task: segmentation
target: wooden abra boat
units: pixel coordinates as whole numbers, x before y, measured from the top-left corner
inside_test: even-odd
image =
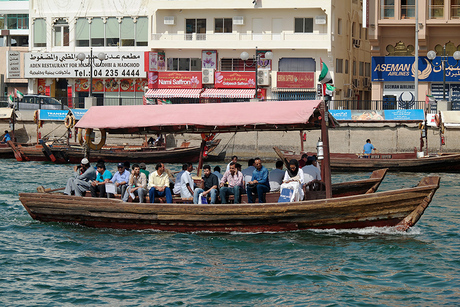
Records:
[[[434,194],[439,187],[440,177],[424,177],[416,187],[384,192],[374,193],[372,188],[367,194],[332,198],[333,193],[329,165],[329,151],[327,125],[336,125],[335,121],[328,113],[325,101],[264,101],[247,103],[199,104],[159,106],[114,106],[92,107],[77,124],[77,128],[94,129],[103,129],[115,133],[132,133],[144,131],[176,133],[188,132],[208,135],[215,132],[260,131],[286,131],[316,129],[321,128],[324,154],[322,169],[325,191],[310,191],[311,195],[317,193],[321,199],[307,200],[290,203],[200,205],[190,204],[150,204],[126,203],[121,200],[79,197],[47,193],[20,193],[20,200],[32,218],[42,221],[75,223],[92,227],[101,227],[131,229],[151,229],[182,232],[196,231],[239,232],[255,232],[288,231],[315,228],[350,228],[374,226],[395,226],[402,230],[406,230],[417,222],[431,201]],[[200,149],[203,154],[206,142],[204,138]],[[213,117],[203,117],[203,114],[213,114]],[[203,163],[200,158],[199,170]],[[343,193],[350,190],[348,186]]]
[[[180,232],[208,231],[225,232],[256,232],[289,231],[306,229],[349,228],[357,228],[375,226],[397,226],[400,230],[405,230],[416,223],[427,207],[439,185],[440,177],[425,177],[417,187],[384,192],[344,197],[287,203],[205,205],[183,204],[149,204],[127,203],[117,199],[84,198],[50,193],[20,193],[20,200],[33,219],[45,222],[61,222],[74,223],[92,227],[132,229],[151,229]]]

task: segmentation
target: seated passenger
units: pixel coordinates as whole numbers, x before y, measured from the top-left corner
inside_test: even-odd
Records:
[[[283,162],[279,160],[278,159],[275,166],[276,168],[272,170],[269,174],[270,193],[271,192],[276,192],[280,190],[280,186],[282,183],[283,179],[285,175],[285,171],[283,171]]]
[[[146,164],[142,162],[142,163],[139,164],[141,174],[142,173],[144,173],[147,179],[147,181],[150,174],[150,172],[146,170]]]
[[[147,195],[147,178],[144,173],[140,172],[140,166],[137,164],[133,164],[132,172],[129,178],[128,187],[126,190],[122,200],[127,203],[130,193],[131,193],[135,196],[137,195],[139,198],[139,203],[143,203],[146,195]]]
[[[199,196],[202,192],[202,196],[203,196],[207,197],[208,193],[211,197],[210,205],[211,204],[216,204],[219,182],[217,176],[211,173],[211,167],[208,165],[204,165],[203,169],[204,175],[201,182],[201,187],[194,190],[194,201],[193,199],[194,204],[198,204]]]
[[[215,166],[213,170],[214,170],[213,173],[215,175],[218,177],[220,183],[220,179],[221,180],[223,176],[220,172],[221,172],[221,170],[220,166],[216,165],[218,166]]]
[[[286,170],[283,182],[280,187],[281,192],[284,189],[289,189],[293,190],[291,198],[291,202],[296,201],[303,200],[304,196],[303,188],[304,180],[304,175],[302,169],[299,168],[298,162],[295,158],[289,161],[289,168]]]
[[[246,169],[242,170],[242,173],[244,178],[244,182],[246,183],[250,181],[251,181],[252,175],[254,170],[256,169],[254,165],[255,165],[255,160],[251,158],[251,159],[248,160],[248,166]]]
[[[297,162],[299,162],[299,168],[301,168],[305,166],[306,164],[306,160],[307,162],[308,155],[304,153],[303,155],[302,153],[301,159]]]
[[[165,167],[163,163],[158,163],[155,168],[157,170],[149,175],[148,185],[149,193],[150,203],[154,203],[155,197],[166,197],[166,203],[172,203],[172,196],[170,187],[169,176],[165,171]]]
[[[230,169],[225,172],[220,182],[220,196],[222,204],[228,203],[227,195],[234,195],[234,203],[241,203],[241,193],[243,189],[243,174],[236,169],[236,162],[230,162]],[[228,183],[228,187],[224,185]]]
[[[96,171],[90,164],[88,158],[82,158],[80,166],[74,166],[75,176],[68,179],[65,190],[64,189],[64,194],[69,195],[75,194],[75,196],[83,196],[83,193],[90,189],[91,181],[96,180]]]
[[[111,180],[112,176],[111,172],[107,170],[104,163],[98,162],[96,166],[97,174],[96,176],[96,180],[91,182],[90,190],[91,192],[91,196],[93,197],[97,197],[97,193],[99,192],[99,197],[106,197],[106,186],[105,184]]]
[[[194,190],[194,182],[191,173],[193,170],[193,165],[190,163],[186,163],[187,167],[181,177],[181,193],[180,191],[181,198],[190,199],[188,198],[193,198]]]
[[[187,170],[188,166],[188,164],[183,164],[182,169],[179,173],[177,173],[175,177],[175,181],[173,190],[173,194],[178,195],[180,195],[181,191],[181,177],[186,170]]]
[[[118,171],[116,172],[115,173],[110,181],[111,182],[115,184],[116,192],[122,196],[124,195],[126,190],[129,179],[130,173],[129,171],[125,169],[125,164],[123,163],[118,163]],[[108,193],[109,198],[114,196],[112,193]]]
[[[257,195],[259,203],[266,203],[265,197],[265,193],[270,192],[269,179],[269,175],[268,171],[262,164],[260,158],[255,158],[255,169],[253,172],[251,180],[247,184],[247,191],[248,203],[254,203],[253,194]]]
[[[4,131],[5,133],[2,139],[1,143],[8,143],[6,142],[11,141],[11,137],[8,132],[7,130]]]
[[[307,186],[310,182],[316,182],[321,181],[321,174],[319,168],[317,168],[314,164],[316,160],[314,156],[309,156],[307,160],[306,164],[302,169],[304,176],[304,182]]]

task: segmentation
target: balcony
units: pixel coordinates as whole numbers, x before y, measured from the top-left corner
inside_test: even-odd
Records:
[[[190,34],[180,33],[156,33],[152,34],[152,40],[156,47],[163,48],[203,48],[203,41],[206,41],[206,48],[235,48],[235,43],[237,43],[239,48],[252,48],[256,46],[260,48],[284,48],[321,49],[329,49],[331,45],[330,36],[326,33],[296,33],[282,32],[280,33],[195,33]]]

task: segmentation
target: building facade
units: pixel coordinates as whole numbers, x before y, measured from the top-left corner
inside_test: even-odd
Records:
[[[333,100],[355,100],[370,99],[371,60],[367,29],[362,27],[362,1],[354,0],[347,1],[335,0],[326,1],[300,0],[285,2],[270,0],[238,0],[227,3],[207,0],[197,1],[96,1],[66,2],[57,8],[54,1],[31,1],[30,8],[31,41],[28,54],[24,58],[24,72],[29,81],[28,93],[41,93],[75,102],[89,95],[91,85],[92,95],[99,98],[98,104],[141,104],[145,88],[149,88],[145,95],[152,101],[170,100],[174,103],[200,102],[248,101],[256,96],[260,99],[315,99],[321,60],[329,67],[336,90]],[[85,57],[83,61],[77,56],[82,52]]]
[[[460,51],[460,0],[424,0],[418,2],[418,11],[417,13],[415,0],[379,0],[370,3],[370,19],[369,38],[371,46],[372,62],[372,100],[384,100],[382,108],[403,108],[412,105],[417,92],[420,101],[425,101],[426,94],[432,95],[438,100],[442,100],[444,96],[452,105],[452,109],[460,109],[460,69],[453,57],[454,51]],[[419,87],[415,89],[414,82],[415,70],[414,65],[416,29],[415,25],[416,13],[418,17],[418,42],[419,46],[418,77]],[[446,70],[443,70],[441,57],[445,51],[450,67],[446,66]],[[435,51],[437,57],[431,61],[426,55],[431,50]],[[445,86],[443,81],[444,75],[446,79]]]

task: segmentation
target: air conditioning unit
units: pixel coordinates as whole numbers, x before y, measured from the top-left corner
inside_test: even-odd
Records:
[[[353,79],[353,84],[355,88],[358,88],[359,86],[359,79]]]
[[[215,69],[213,68],[206,68],[202,69],[202,83],[205,84],[214,84],[214,77]]]
[[[173,16],[165,16],[164,19],[164,25],[175,25],[175,17]]]
[[[259,85],[266,86],[270,85],[270,71],[266,70],[259,70],[257,74],[257,84]]]
[[[349,88],[345,90],[344,93],[344,98],[352,98],[354,93],[353,94],[353,89],[351,88]]]
[[[244,16],[234,16],[233,19],[233,25],[244,25]]]
[[[370,87],[370,82],[369,78],[365,78],[364,80],[363,78],[363,86],[367,88]]]

